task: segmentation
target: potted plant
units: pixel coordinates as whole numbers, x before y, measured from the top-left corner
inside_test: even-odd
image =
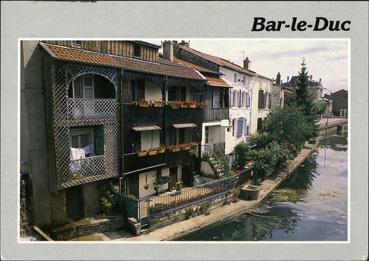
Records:
[[[158,154],[157,153],[157,148],[151,148],[150,150],[149,148],[148,155],[151,156]]]
[[[145,190],[148,190],[149,186],[149,184],[145,184],[144,187]]]
[[[166,148],[164,147],[166,146],[160,146],[157,151],[159,154],[164,153],[165,153]]]
[[[183,150],[190,150],[191,148],[191,144],[182,144],[181,147]]]
[[[154,107],[162,107],[163,103],[162,101],[154,101],[153,106]]]
[[[138,105],[137,101],[132,101],[131,105],[135,107]]]
[[[149,104],[145,99],[141,99],[140,104],[139,102],[140,107],[148,107],[149,105]]]
[[[147,151],[143,150],[142,150],[138,152],[138,157],[143,157],[147,155]]]
[[[197,102],[193,100],[190,100],[189,103],[189,107],[192,108],[197,108]]]
[[[153,187],[156,193],[156,195],[159,195],[159,189],[161,185],[160,183],[156,182],[154,182],[153,185]]]
[[[180,151],[180,145],[172,145],[171,148],[172,152],[176,152]]]
[[[167,105],[171,108],[173,109],[177,109],[179,106],[179,105],[178,101],[168,101]]]
[[[180,191],[181,190],[183,186],[183,182],[181,181],[177,181],[175,185],[176,191]]]

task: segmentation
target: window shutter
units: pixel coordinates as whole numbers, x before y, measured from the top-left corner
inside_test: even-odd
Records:
[[[242,105],[242,94],[240,89],[239,93],[238,106],[240,109]]]
[[[233,92],[231,89],[229,98],[230,102],[228,103],[230,103],[230,107],[233,106]]]
[[[263,108],[264,96],[264,92],[263,90],[259,90],[258,97],[258,108]]]
[[[241,137],[243,132],[243,118],[238,118],[237,127],[237,138]]]

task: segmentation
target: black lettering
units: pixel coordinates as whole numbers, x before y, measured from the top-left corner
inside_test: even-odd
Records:
[[[329,23],[327,19],[323,17],[316,17],[316,20],[315,25],[313,30],[316,31],[322,31],[326,29]],[[323,26],[319,27],[321,21],[323,22]]]
[[[297,30],[300,31],[305,31],[306,29],[307,22],[305,21],[300,21],[297,25]]]
[[[341,25],[341,29],[344,31],[349,31],[350,29],[349,25],[351,24],[351,21],[344,21]],[[347,23],[348,27],[346,29],[346,25]]]
[[[265,26],[264,27],[265,18],[261,17],[254,17],[254,22],[253,24],[252,31],[260,31],[264,30]]]

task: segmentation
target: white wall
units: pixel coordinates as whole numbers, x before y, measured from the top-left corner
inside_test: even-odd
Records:
[[[153,195],[156,193],[153,184],[156,180],[156,172],[155,170],[139,174],[139,196],[140,198]],[[161,176],[169,176],[169,168],[166,168],[161,170]],[[164,191],[168,189],[169,184],[167,183],[168,184],[164,184],[159,188],[159,192]],[[143,187],[147,184],[148,183],[149,187],[147,190]],[[146,176],[147,178],[147,183],[146,182]]]
[[[155,147],[159,147],[160,145],[160,130],[154,130],[150,131],[142,131],[140,132],[141,138],[141,150],[147,150]]]
[[[250,108],[244,107],[239,108],[236,102],[235,106],[230,107],[229,119],[231,124],[233,119],[246,118],[246,125],[250,127],[253,93],[251,90],[251,86],[253,77],[246,74],[244,74],[225,68],[221,67],[220,72],[224,74],[221,78],[227,82],[231,87],[232,85],[231,91],[246,91],[249,95],[251,100],[251,104]],[[242,137],[238,138],[232,135],[233,131],[231,126],[229,133],[225,133],[226,144],[225,153],[228,154],[233,152],[235,146],[241,142],[246,141],[245,130]],[[237,75],[237,82],[234,82],[234,76],[235,72]],[[246,80],[243,84],[244,75]],[[237,133],[237,130],[234,131]]]

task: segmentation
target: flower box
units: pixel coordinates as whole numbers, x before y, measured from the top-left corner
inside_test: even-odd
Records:
[[[148,155],[151,156],[156,155],[157,154],[157,150],[155,149],[151,149],[153,150],[149,150]]]
[[[162,107],[163,106],[163,102],[161,101],[154,101],[153,106],[154,107]]]
[[[142,107],[148,107],[149,105],[149,104],[146,100],[142,100],[139,102],[139,106]]]
[[[170,147],[170,148],[172,152],[177,152],[181,150],[179,149],[181,149],[179,145],[174,145]]]
[[[147,155],[147,151],[142,151],[138,152],[138,157],[143,157]]]
[[[159,154],[164,153],[165,153],[165,149],[166,151],[165,147],[160,147],[157,151]]]

